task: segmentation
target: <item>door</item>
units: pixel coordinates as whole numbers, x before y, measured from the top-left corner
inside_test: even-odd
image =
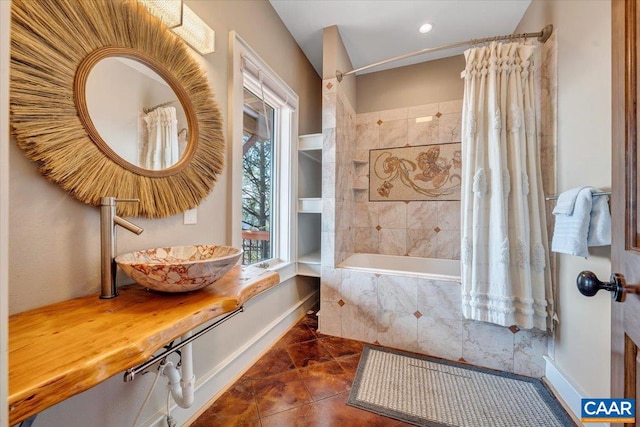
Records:
[[[623,274],[629,284],[640,284],[640,211],[638,196],[640,189],[639,173],[640,163],[638,159],[640,152],[637,139],[638,119],[637,103],[638,93],[638,69],[637,65],[638,49],[637,37],[638,15],[638,0],[612,0],[612,195],[611,199],[612,219],[612,271]],[[638,398],[639,379],[636,374],[640,362],[638,358],[638,344],[640,344],[640,296],[629,291],[623,303],[613,302],[612,309],[612,397]],[[638,414],[638,405],[636,405],[636,420],[640,421]]]

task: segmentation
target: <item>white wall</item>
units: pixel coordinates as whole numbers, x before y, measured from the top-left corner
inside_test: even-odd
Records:
[[[6,156],[6,138],[1,139],[3,151],[0,155],[0,182],[4,182],[4,173],[9,175],[8,199],[4,187],[1,201],[12,200],[9,215],[9,310],[12,314],[75,297],[98,292],[100,284],[99,209],[79,202],[40,175],[34,162],[27,159],[11,138]],[[227,118],[227,91],[229,52],[227,40],[229,31],[234,29],[300,97],[300,133],[315,133],[321,130],[321,80],[267,1],[251,0],[247,1],[187,2],[216,32],[216,52],[206,56],[193,56],[205,69],[225,122]],[[196,395],[197,402],[192,411],[177,411],[182,421],[204,403],[275,340],[313,301],[316,283],[305,279],[294,279],[286,282],[252,302],[248,310],[201,338],[197,346],[196,369],[200,379],[210,379]],[[229,217],[230,179],[226,167],[214,189],[198,208],[198,225],[183,225],[182,215],[157,220],[131,219],[146,230],[137,236],[122,229],[118,231],[118,253],[163,245],[230,243],[231,234]],[[124,385],[119,374],[101,385],[45,411],[34,426],[126,425],[132,421],[150,383],[147,378]],[[163,400],[160,391],[154,397],[143,419],[152,419]],[[8,22],[3,13],[0,28],[5,31]],[[3,110],[0,124],[6,122],[8,114]],[[9,2],[0,1],[3,12]],[[0,256],[6,257],[7,250],[0,250]],[[3,42],[1,53],[8,52]],[[128,279],[119,276],[120,284]],[[2,262],[4,276],[7,264]],[[0,295],[0,303],[8,300]],[[5,207],[2,202],[1,221]]]
[[[558,190],[563,191],[580,186],[610,187],[611,183],[611,6],[610,1],[585,0],[534,0],[515,32],[537,31],[547,24],[553,24],[558,38]],[[589,251],[593,254],[587,259],[560,254],[558,264],[559,288],[557,305],[560,321],[554,342],[554,363],[579,392],[588,397],[607,397],[610,392],[610,296],[602,293],[592,298],[583,297],[576,288],[575,279],[581,270],[592,270],[603,280],[611,275],[610,248],[606,247]]]

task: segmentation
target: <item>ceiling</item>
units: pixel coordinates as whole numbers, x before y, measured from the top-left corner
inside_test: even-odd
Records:
[[[400,55],[428,48],[469,40],[513,33],[532,0],[311,0],[270,0],[270,2],[317,72],[322,76],[322,29],[337,24],[354,69],[376,62]],[[358,74],[392,68],[452,56],[464,52],[464,47],[419,56],[370,69]],[[434,27],[429,33],[421,34],[418,30],[423,23],[431,23]],[[531,28],[527,32],[538,32],[541,28]]]

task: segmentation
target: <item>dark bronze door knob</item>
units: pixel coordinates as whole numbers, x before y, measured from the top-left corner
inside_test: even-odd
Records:
[[[590,271],[582,271],[577,278],[577,287],[582,294],[588,297],[592,297],[601,289],[611,292],[611,298],[620,303],[624,301],[627,293],[638,293],[638,286],[632,285],[627,285],[623,274],[613,273],[609,282],[601,282],[594,273]]]

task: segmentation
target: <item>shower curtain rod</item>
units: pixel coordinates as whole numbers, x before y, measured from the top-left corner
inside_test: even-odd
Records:
[[[149,113],[154,111],[159,108],[167,106],[174,103],[178,102],[178,100],[173,100],[171,101],[165,102],[154,106],[152,107],[143,107],[143,111],[145,114],[149,114]]]
[[[495,41],[537,37],[539,42],[544,43],[551,35],[553,31],[553,25],[549,24],[543,28],[540,32],[530,33],[524,33],[490,37],[479,39],[475,39],[431,48],[427,48],[410,53],[405,54],[381,61],[358,68],[344,73],[339,70],[336,70],[336,77],[339,83],[342,81],[343,77],[352,74],[374,67],[407,58],[437,51],[444,50],[467,45],[472,45]]]

